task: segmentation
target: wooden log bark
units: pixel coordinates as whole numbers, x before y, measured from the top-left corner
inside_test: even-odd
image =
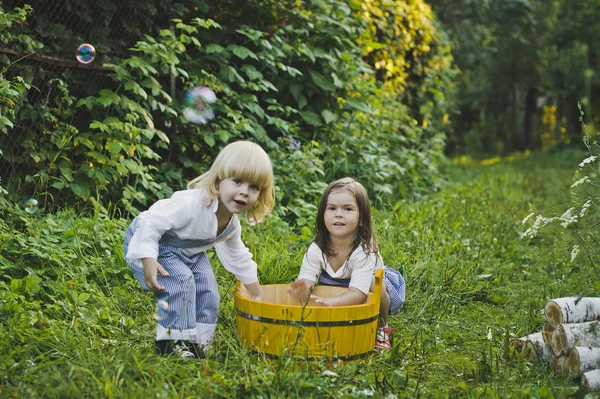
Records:
[[[539,361],[544,363],[548,363],[552,357],[553,354],[551,349],[540,339],[539,341],[533,341],[529,340],[525,342],[523,352],[524,356],[533,361]]]
[[[600,389],[600,369],[595,369],[590,371],[589,371],[582,374],[581,382],[581,386],[588,390],[596,390]]]
[[[549,323],[555,325],[571,323],[578,323],[600,319],[600,298],[594,297],[566,297],[551,300],[545,305],[544,312],[545,320]]]
[[[591,321],[589,322],[566,324],[558,325],[552,334],[549,347],[550,346],[555,356],[567,354],[569,348],[580,346],[600,347],[600,321]]]
[[[569,352],[569,367],[570,373],[574,378],[578,378],[583,373],[600,367],[600,347],[574,347]]]

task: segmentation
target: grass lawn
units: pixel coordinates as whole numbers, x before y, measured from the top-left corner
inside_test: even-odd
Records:
[[[211,255],[221,289],[222,302],[215,347],[222,360],[184,361],[153,355],[154,320],[152,295],[141,291],[123,261],[122,237],[130,220],[117,218],[97,205],[84,216],[67,211],[52,215],[40,211],[32,216],[10,206],[0,211],[0,380],[0,397],[51,398],[55,397],[180,398],[246,397],[267,398],[296,397],[311,398],[396,397],[451,398],[458,397],[537,398],[564,397],[578,392],[577,384],[554,375],[547,366],[529,362],[512,353],[508,341],[540,330],[543,323],[542,308],[550,298],[573,295],[598,296],[598,275],[594,266],[583,255],[571,263],[570,249],[556,231],[549,230],[533,240],[520,238],[523,218],[530,213],[530,205],[548,214],[561,213],[569,203],[569,185],[583,153],[567,150],[517,157],[485,166],[479,163],[447,165],[448,181],[439,192],[415,203],[398,202],[374,213],[384,263],[403,272],[407,285],[407,299],[403,311],[389,320],[395,329],[392,350],[360,363],[337,364],[281,358],[273,361],[244,349],[237,340],[233,303],[234,280]],[[259,264],[262,283],[286,283],[295,277],[310,237],[274,232],[267,223],[244,231],[244,238]]]

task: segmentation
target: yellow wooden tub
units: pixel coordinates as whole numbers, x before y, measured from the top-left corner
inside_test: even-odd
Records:
[[[375,341],[378,321],[383,275],[383,270],[379,269],[375,275],[375,288],[373,293],[369,293],[364,304],[352,306],[330,307],[317,305],[311,299],[305,307],[287,293],[288,284],[263,285],[263,302],[253,301],[243,285],[238,282],[234,296],[237,331],[243,345],[252,350],[263,352],[269,355],[278,356],[284,352],[293,357],[312,358],[331,358],[345,360],[361,359],[371,355]],[[330,297],[345,292],[347,288],[317,285],[312,294],[323,297]]]

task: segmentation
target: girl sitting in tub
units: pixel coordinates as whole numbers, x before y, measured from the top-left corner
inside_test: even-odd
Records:
[[[316,222],[316,236],[306,252],[298,277],[289,287],[289,293],[300,300],[306,300],[317,282],[324,285],[348,287],[348,291],[335,297],[323,298],[312,296],[316,303],[328,306],[344,306],[360,304],[364,302],[369,291],[374,291],[374,272],[384,267],[385,283],[382,288],[379,324],[375,349],[382,350],[390,349],[390,333],[394,330],[388,326],[388,316],[399,311],[405,299],[405,283],[401,273],[384,265],[373,232],[369,199],[365,188],[358,182],[351,178],[346,177],[329,184],[320,201]]]

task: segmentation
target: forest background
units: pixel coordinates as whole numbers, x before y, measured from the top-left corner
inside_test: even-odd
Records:
[[[598,0],[565,1],[561,0],[259,1],[129,1],[124,4],[107,0],[4,1],[0,7],[0,208],[4,237],[1,241],[2,284],[9,289],[3,302],[6,334],[21,323],[35,329],[52,318],[40,310],[44,302],[56,303],[56,296],[73,286],[79,274],[96,281],[88,249],[99,256],[96,261],[120,264],[104,282],[122,280],[123,264],[116,249],[127,220],[206,170],[217,152],[227,143],[244,138],[261,144],[272,157],[277,179],[277,208],[261,233],[281,244],[272,234],[297,237],[290,248],[299,251],[312,235],[317,199],[328,181],[350,174],[366,186],[376,209],[397,214],[410,204],[424,203],[447,185],[450,177],[465,182],[466,170],[458,177],[448,160],[472,166],[493,164],[512,154],[534,150],[558,151],[557,161],[572,154],[572,169],[584,156],[583,133],[591,137],[596,120],[592,99],[599,92],[600,32]],[[196,86],[209,86],[218,95],[217,118],[202,126],[189,123],[179,112],[185,91]],[[16,385],[30,352],[21,344],[29,332],[15,338],[5,358],[6,385]],[[111,226],[104,241],[83,245],[78,236],[99,228],[98,217]],[[93,44],[98,54],[92,64],[77,63],[74,49],[85,42]],[[294,274],[269,264],[262,272],[264,282],[281,282]],[[44,248],[63,245],[56,232],[66,240],[75,241],[78,249],[61,255],[44,253]],[[35,216],[23,212],[24,200],[35,197],[41,205]],[[26,318],[16,309],[26,303],[38,305],[39,315]],[[74,274],[66,278],[55,266],[78,259]],[[71,306],[89,301],[89,286],[84,296],[67,299]],[[93,336],[113,339],[110,332],[94,330]],[[565,204],[571,201],[563,181]],[[574,241],[559,247],[570,252]],[[131,330],[134,321],[121,321]],[[578,150],[559,152],[570,145]]]

